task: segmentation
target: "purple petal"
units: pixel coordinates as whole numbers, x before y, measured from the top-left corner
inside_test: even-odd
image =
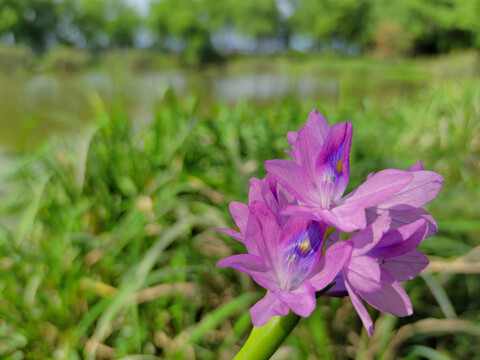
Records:
[[[356,230],[365,228],[366,224],[365,210],[356,204],[351,205],[347,204],[331,209],[333,210],[323,210],[316,207],[312,207],[305,205],[286,205],[281,209],[280,213],[284,215],[296,216],[318,221],[322,221],[344,232],[351,232]]]
[[[302,218],[291,217],[288,221],[280,237],[278,247],[282,249],[280,254],[281,260],[277,269],[277,276],[282,289],[288,290],[297,288],[309,274],[312,269],[316,264],[321,254],[325,233],[327,228],[326,224]]]
[[[412,181],[413,175],[406,171],[391,169],[386,169],[375,174],[368,179],[354,191],[341,200],[342,203],[347,204],[360,204],[364,209],[373,207],[388,200],[393,197]]]
[[[345,284],[345,283],[342,272],[341,272],[333,279],[334,285],[322,296],[333,297],[343,297],[347,295],[347,290]]]
[[[315,176],[315,165],[316,159],[322,148],[322,145],[308,127],[304,126],[299,130],[295,145],[295,160],[297,164],[303,167],[310,176]]]
[[[345,278],[348,281],[352,288],[354,288],[358,291],[373,293],[379,291],[381,288],[381,272],[380,267],[374,259],[368,256],[357,256],[351,258],[350,261],[343,270]]]
[[[366,330],[369,337],[371,337],[374,331],[374,326],[370,316],[365,306],[354,289],[352,289],[348,282],[345,282],[345,285],[352,303],[360,318]]]
[[[443,177],[435,172],[427,171],[414,171],[410,173],[413,175],[413,180],[393,197],[386,201],[378,204],[378,207],[385,209],[404,210],[408,210],[411,208],[419,208],[423,206],[433,199],[437,195],[441,188],[443,183]]]
[[[298,135],[297,133],[292,131],[288,131],[287,134],[287,140],[290,146],[294,149],[295,143]]]
[[[229,209],[232,216],[237,226],[242,234],[244,234],[246,229],[248,219],[249,211],[248,206],[245,204],[239,202],[233,201],[229,204]]]
[[[371,294],[369,293],[359,292],[359,295],[368,303],[375,308],[381,311],[390,313],[396,316],[403,317],[413,314],[413,308],[410,300],[407,294],[399,282],[386,272],[382,270],[382,287],[380,291]]]
[[[215,227],[214,229],[223,233],[243,243],[244,241],[243,235],[241,233],[231,229],[219,228]]]
[[[266,171],[274,177],[277,181],[279,183],[299,200],[303,201],[307,204],[318,204],[320,201],[319,195],[314,186],[310,178],[304,169],[297,164],[287,160],[266,160],[264,166]]]
[[[387,271],[391,275],[398,281],[408,281],[414,278],[428,266],[429,262],[428,258],[420,251],[415,249],[410,252],[403,255],[392,258],[386,259],[384,264],[381,265],[382,270]]]
[[[282,230],[278,221],[277,215],[270,209],[266,203],[259,201],[254,201],[250,206],[250,213],[245,236],[245,243],[248,253],[260,256],[263,258],[266,265],[273,268],[278,268],[279,256],[278,257],[279,252],[277,246]]]
[[[305,281],[300,287],[294,290],[290,291],[283,291],[278,294],[279,299],[284,303],[295,313],[300,316],[305,317],[309,317],[316,306],[315,290],[309,282]]]
[[[270,292],[265,295],[265,297],[256,303],[249,311],[252,319],[252,323],[255,327],[259,327],[264,325],[268,322],[271,317],[276,315],[283,316],[288,314],[289,310],[288,306],[280,301],[275,293]]]
[[[423,165],[421,160],[417,161],[408,171],[412,172],[413,171],[419,171],[423,170]]]
[[[265,182],[259,179],[255,178],[250,178],[249,201],[249,205],[254,201],[261,201],[267,204],[270,209],[275,213],[278,213],[278,203],[274,195],[271,190],[270,186]]]
[[[413,208],[407,211],[403,211],[389,210],[389,213],[392,220],[391,227],[393,229],[400,227],[404,225],[412,223],[420,219],[426,220],[428,225],[428,231],[426,237],[432,236],[438,231],[438,227],[434,219],[428,212],[421,208],[415,209]],[[381,214],[387,210],[376,208],[369,208],[366,212],[368,224],[372,222]]]
[[[322,208],[327,209],[342,196],[348,183],[349,177],[349,161],[352,132],[352,123],[344,122],[335,125],[331,129],[328,136],[323,144],[321,151],[316,160],[316,183],[322,194]]]
[[[348,241],[353,244],[354,248],[352,255],[355,256],[362,255],[366,253],[375,247],[385,233],[389,230],[391,222],[388,212],[386,212],[377,219],[363,230],[360,231],[354,234]]]
[[[265,264],[262,258],[258,256],[249,254],[237,254],[223,259],[217,263],[217,267],[230,267],[250,275],[254,280],[256,282],[263,287],[270,290],[274,290],[279,289],[273,272]]]
[[[322,114],[319,113],[317,109],[313,109],[309,115],[307,121],[306,125],[312,132],[317,138],[320,144],[320,145],[324,142],[328,135],[331,128],[330,126]]]
[[[325,247],[329,247],[339,241],[340,237],[340,231],[337,229],[334,230],[334,231],[328,238],[325,242]]]
[[[425,237],[428,230],[427,224],[425,220],[421,219],[411,224],[408,224],[393,230],[387,232],[378,243],[376,248],[371,251],[371,255],[380,258],[391,258],[405,254],[416,248]]]
[[[312,271],[308,280],[317,291],[324,289],[328,285],[329,285],[338,274],[344,265],[350,258],[352,250],[352,246],[346,242],[339,242],[329,247],[316,266]]]
[[[334,208],[331,210],[326,210],[318,209],[313,213],[313,217],[319,221],[323,221],[343,232],[351,232],[360,229],[364,229],[366,226],[366,218],[364,209],[358,204],[343,204]]]

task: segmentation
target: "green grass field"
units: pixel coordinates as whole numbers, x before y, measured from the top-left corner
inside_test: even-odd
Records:
[[[0,192],[0,357],[6,359],[230,359],[240,347],[252,327],[247,310],[264,292],[247,275],[228,269],[216,269],[215,264],[223,257],[243,251],[241,244],[211,229],[234,226],[227,209],[231,200],[246,202],[249,177],[264,177],[263,162],[267,159],[285,157],[286,133],[303,125],[312,107],[318,108],[330,122],[352,121],[354,126],[349,191],[360,184],[370,172],[392,167],[406,169],[421,159],[425,168],[442,174],[446,180],[440,194],[427,208],[439,223],[440,232],[420,245],[431,260],[430,271],[405,285],[414,305],[415,315],[401,319],[369,309],[376,320],[376,333],[369,339],[348,299],[320,299],[316,312],[301,322],[278,352],[276,359],[480,359],[480,216],[480,77],[453,71],[439,79],[434,72],[449,67],[441,62],[423,61],[407,72],[391,73],[395,77],[429,73],[427,84],[393,95],[381,87],[367,96],[355,97],[355,88],[375,89],[374,66],[336,64],[343,72],[338,104],[325,104],[294,98],[274,100],[262,105],[246,101],[235,105],[215,104],[205,110],[195,96],[179,99],[170,91],[154,109],[154,122],[133,131],[121,98],[107,109],[99,98],[93,103],[95,119],[77,133],[49,141],[34,152],[18,156],[3,164]],[[354,66],[360,67],[363,78],[355,78]]]

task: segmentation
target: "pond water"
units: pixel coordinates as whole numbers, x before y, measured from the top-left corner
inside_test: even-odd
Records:
[[[119,94],[125,102],[130,118],[136,123],[144,123],[150,121],[153,115],[152,109],[163,97],[169,87],[180,97],[189,94],[198,94],[203,107],[215,102],[233,103],[246,99],[262,102],[291,95],[330,103],[338,101],[342,79],[341,74],[336,73],[313,76],[298,76],[270,73],[257,73],[234,75],[181,71],[115,75],[107,72],[90,71],[76,74],[39,74],[24,76],[0,76],[0,149],[10,154],[30,149],[53,134],[75,130],[93,118],[93,103],[99,104],[98,98],[108,108]],[[407,91],[414,85],[404,81],[393,82],[389,79],[380,86],[393,92]],[[362,84],[355,92],[363,92],[368,91]]]

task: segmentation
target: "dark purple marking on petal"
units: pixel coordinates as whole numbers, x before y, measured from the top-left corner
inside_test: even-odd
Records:
[[[349,177],[349,160],[352,132],[352,123],[343,123],[337,124],[331,128],[329,135],[323,144],[322,148],[316,160],[315,169],[315,183],[321,194],[321,207],[324,209],[330,209],[342,196],[348,183]]]
[[[291,217],[287,223],[281,237],[280,245],[283,249],[279,255],[281,259],[279,266],[278,273],[280,288],[284,290],[290,290],[295,289],[302,284],[304,280],[315,266],[320,256],[327,227],[326,224],[301,218]]]

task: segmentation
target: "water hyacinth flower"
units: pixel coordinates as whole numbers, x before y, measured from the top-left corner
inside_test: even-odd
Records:
[[[326,224],[297,217],[290,217],[283,228],[276,215],[266,202],[255,200],[249,206],[248,218],[243,238],[248,253],[230,256],[220,261],[216,266],[223,267],[231,267],[248,274],[260,285],[269,291],[264,298],[255,304],[250,310],[253,325],[259,327],[267,323],[271,316],[278,315],[287,315],[290,310],[302,317],[308,317],[316,306],[316,300],[315,293],[329,285],[349,257],[352,250],[351,245],[345,242],[339,243],[332,246],[322,255],[322,251],[325,233],[327,228]]]
[[[292,146],[292,151],[288,152],[292,157],[294,161],[284,160],[266,160],[265,165],[265,170],[298,200],[298,204],[286,205],[281,211],[286,214],[298,216],[324,222],[345,232],[349,232],[364,228],[367,224],[365,209],[374,207],[389,200],[397,194],[412,181],[413,176],[410,172],[392,169],[383,170],[371,176],[353,192],[347,196],[343,196],[349,180],[349,166],[350,148],[352,136],[352,124],[348,122],[343,122],[330,127],[324,118],[314,109],[309,117],[306,125],[301,128],[297,134],[291,133],[286,137]]]
[[[424,170],[420,161],[407,171],[388,169],[370,174],[364,183],[346,195],[344,194],[350,177],[350,149],[352,137],[352,124],[344,121],[331,127],[320,113],[314,109],[298,132],[289,132],[286,137],[292,149],[285,151],[294,161],[274,159],[264,162],[267,174],[263,180],[251,178],[248,205],[233,201],[229,208],[238,230],[216,228],[246,245],[247,253],[230,256],[220,261],[216,266],[233,268],[250,275],[254,281],[267,290],[266,295],[249,310],[255,328],[265,325],[262,336],[266,336],[277,322],[268,320],[275,315],[288,317],[293,314],[307,318],[316,307],[316,295],[337,296],[349,296],[370,337],[373,332],[373,323],[365,307],[364,301],[379,310],[398,316],[407,316],[413,313],[412,303],[399,282],[411,280],[427,267],[429,259],[416,248],[422,240],[438,231],[435,220],[422,208],[437,195],[443,183],[443,177],[433,172]],[[325,241],[325,235],[329,226],[334,228],[332,235]],[[283,337],[296,325],[291,321],[287,332],[281,331]],[[339,241],[341,231],[348,240]]]

